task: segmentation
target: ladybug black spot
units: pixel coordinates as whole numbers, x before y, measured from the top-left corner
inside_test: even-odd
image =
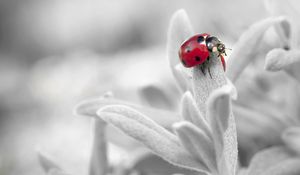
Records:
[[[195,59],[196,61],[200,61],[200,57],[198,56],[196,56]]]
[[[203,36],[199,36],[197,39],[197,42],[200,43],[204,41],[204,37]]]

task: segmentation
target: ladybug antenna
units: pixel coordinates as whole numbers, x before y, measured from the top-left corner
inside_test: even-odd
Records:
[[[230,48],[225,48],[225,49],[229,50],[233,50]]]

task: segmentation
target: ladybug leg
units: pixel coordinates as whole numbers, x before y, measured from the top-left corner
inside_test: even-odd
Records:
[[[209,64],[208,67],[208,72],[210,76],[211,80],[212,78],[210,68]]]
[[[226,63],[224,58],[221,54],[220,56],[223,68],[224,71],[226,71]]]
[[[200,64],[200,69],[203,74],[205,75],[205,65],[203,63],[201,66]]]
[[[208,72],[210,76],[211,80],[212,78],[210,68],[210,57],[208,57],[206,62],[205,63],[208,70]]]

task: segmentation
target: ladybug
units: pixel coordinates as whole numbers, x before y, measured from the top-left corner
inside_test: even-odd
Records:
[[[209,66],[210,54],[213,53],[217,53],[219,58],[221,59],[224,71],[226,70],[226,64],[224,58],[222,54],[226,54],[225,49],[225,45],[216,37],[206,33],[202,33],[204,34],[199,34],[195,35],[188,39],[188,40],[184,41],[179,50],[179,56],[181,61],[184,66],[188,68],[198,66],[196,65],[201,65],[200,67],[203,73],[204,74],[205,74],[205,70],[204,72],[205,67],[208,67],[208,71],[211,77]]]

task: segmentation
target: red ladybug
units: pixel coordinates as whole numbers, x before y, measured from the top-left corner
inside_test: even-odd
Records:
[[[200,67],[203,73],[204,73],[204,67],[209,66],[209,61],[211,52],[219,53],[218,54],[221,59],[224,71],[225,71],[226,67],[224,58],[222,54],[226,55],[225,50],[225,46],[217,37],[211,36],[206,33],[202,33],[204,34],[198,34],[193,36],[184,42],[181,46],[179,50],[179,56],[182,63],[185,67],[193,67],[199,65],[203,65]],[[208,68],[209,74],[210,72],[209,67]]]

